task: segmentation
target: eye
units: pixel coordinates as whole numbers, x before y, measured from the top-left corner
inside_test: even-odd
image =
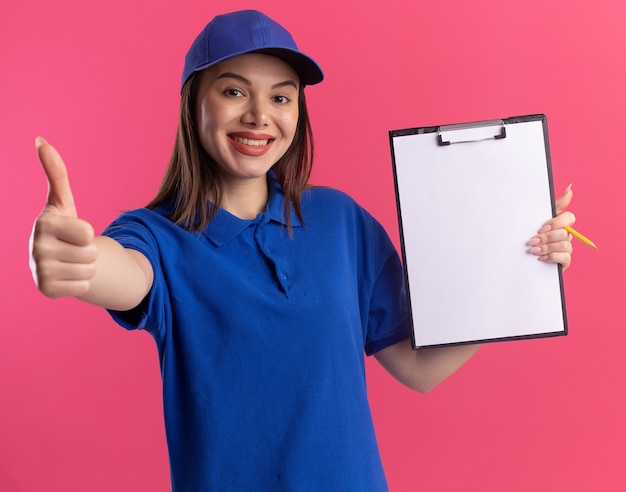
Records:
[[[287,98],[289,97],[282,95],[278,95],[280,96],[274,96],[273,98],[274,102],[275,102],[282,105],[290,102],[290,98]]]
[[[225,90],[224,93],[226,96],[237,97],[241,97],[243,96],[243,92],[241,90],[234,88],[229,88]]]

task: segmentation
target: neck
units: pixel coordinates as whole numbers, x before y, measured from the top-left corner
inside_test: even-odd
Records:
[[[225,183],[223,197],[221,207],[237,217],[244,220],[252,220],[260,213],[265,210],[269,194],[267,184],[267,178],[264,176],[254,180],[248,180],[238,183]]]

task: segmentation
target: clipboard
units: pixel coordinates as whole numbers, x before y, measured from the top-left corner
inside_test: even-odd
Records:
[[[567,335],[567,322],[561,265],[537,261],[537,257],[528,253],[527,241],[534,235],[545,221],[556,214],[546,116],[539,114],[494,120],[389,131],[403,262],[413,327],[413,347],[420,347],[501,341]]]

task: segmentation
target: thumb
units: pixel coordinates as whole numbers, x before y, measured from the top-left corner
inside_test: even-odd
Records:
[[[71,190],[66,167],[60,155],[53,146],[49,144],[41,137],[37,137],[35,141],[39,159],[44,169],[48,182],[48,192],[47,201],[43,212],[48,212],[55,210],[65,216],[77,217],[77,212]]]
[[[573,197],[572,185],[570,184],[566,189],[562,196],[557,199],[555,203],[557,215],[565,211],[571,202]]]

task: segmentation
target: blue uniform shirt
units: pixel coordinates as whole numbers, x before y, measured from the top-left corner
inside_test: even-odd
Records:
[[[366,394],[364,351],[369,354],[411,336],[403,273],[397,252],[380,224],[345,194],[331,189],[313,188],[306,191],[301,201],[305,225],[294,216],[292,238],[283,219],[283,192],[270,173],[270,196],[266,210],[253,220],[242,220],[221,209],[203,232],[189,233],[166,218],[167,205],[154,211],[142,209],[124,213],[104,231],[124,246],[143,252],[154,268],[154,284],[145,301],[132,312],[111,312],[115,320],[127,329],[143,328],[153,335],[158,347],[163,384],[164,414],[174,492],[227,491],[387,491]]]

